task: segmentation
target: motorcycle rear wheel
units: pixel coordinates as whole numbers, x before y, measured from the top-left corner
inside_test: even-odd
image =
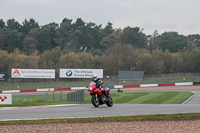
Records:
[[[99,107],[99,102],[98,98],[95,98],[97,97],[93,95],[91,98],[91,100],[92,104],[96,107]]]
[[[111,97],[109,96],[107,97],[108,101],[107,100],[106,104],[108,107],[112,107],[113,105],[113,101]]]

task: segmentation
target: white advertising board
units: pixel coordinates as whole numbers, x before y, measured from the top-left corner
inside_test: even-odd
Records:
[[[98,78],[103,78],[103,69],[60,69],[60,74],[59,74],[60,76],[58,77],[63,78],[92,78],[92,76],[96,74]]]
[[[55,69],[12,69],[11,76],[13,78],[55,78]]]
[[[0,104],[12,104],[12,94],[0,94]]]

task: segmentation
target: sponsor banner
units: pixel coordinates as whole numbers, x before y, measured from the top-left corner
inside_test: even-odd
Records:
[[[60,74],[59,74],[60,76],[58,77],[63,78],[92,78],[92,76],[96,74],[98,78],[103,78],[103,69],[60,69]]]
[[[11,76],[11,78],[55,78],[55,69],[12,69]]]
[[[0,73],[0,81],[7,81],[7,73],[1,72]]]
[[[0,104],[12,104],[12,94],[0,94]]]

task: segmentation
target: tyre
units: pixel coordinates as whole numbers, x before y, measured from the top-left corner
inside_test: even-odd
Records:
[[[96,107],[99,107],[99,102],[98,98],[95,98],[97,97],[93,95],[91,98],[91,100],[92,104]]]
[[[107,97],[108,101],[107,100],[106,104],[108,107],[112,107],[113,105],[113,101],[111,97],[109,96]]]

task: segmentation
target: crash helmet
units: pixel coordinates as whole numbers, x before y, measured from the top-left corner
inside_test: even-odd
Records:
[[[92,77],[93,80],[95,81],[97,79],[97,75],[95,73]]]

